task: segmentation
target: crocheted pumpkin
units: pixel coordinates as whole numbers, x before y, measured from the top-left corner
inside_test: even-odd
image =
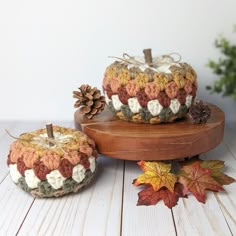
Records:
[[[142,123],[150,123],[154,124],[164,122],[171,122],[177,119],[184,118],[187,113],[190,106],[196,96],[197,88],[197,75],[191,66],[186,63],[176,62],[170,55],[153,58],[153,63],[150,64],[146,63],[142,57],[131,57],[129,56],[113,63],[106,69],[103,82],[103,88],[105,95],[107,105],[111,108],[120,119]]]
[[[36,197],[58,197],[73,192],[77,192],[82,187],[88,184],[94,175],[95,174],[97,154],[95,147],[95,143],[82,132],[67,128],[63,128],[58,126],[54,126],[54,139],[49,142],[47,136],[46,129],[41,129],[33,132],[20,135],[19,139],[12,143],[8,157],[7,163],[9,167],[11,176],[14,182],[25,191],[29,192]]]

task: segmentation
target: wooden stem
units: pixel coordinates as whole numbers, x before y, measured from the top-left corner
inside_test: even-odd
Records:
[[[52,123],[48,123],[47,125],[46,123],[46,127],[48,138],[53,139],[54,139],[53,130],[53,128]],[[54,144],[53,143],[49,141],[49,146],[53,146]]]
[[[144,49],[143,52],[145,56],[145,62],[148,64],[150,65],[148,66],[152,66],[152,53],[150,48],[148,49]]]

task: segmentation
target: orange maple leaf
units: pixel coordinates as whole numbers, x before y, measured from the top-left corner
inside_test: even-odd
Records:
[[[228,185],[236,181],[235,180],[235,179],[221,172],[225,166],[224,163],[224,161],[216,160],[204,160],[206,161],[201,161],[200,166],[203,168],[207,168],[211,170],[211,177],[215,179],[219,184],[224,185]]]
[[[205,203],[206,196],[205,194],[205,190],[220,191],[224,191],[224,190],[220,184],[214,180],[211,176],[211,169],[207,168],[202,168],[199,161],[198,161],[190,165],[184,166],[183,166],[179,177],[178,182],[183,184],[188,190],[190,192],[196,197],[199,202]]]
[[[142,174],[138,176],[138,178],[133,181],[133,185],[137,186],[141,184],[148,184],[152,185],[154,191],[158,191],[160,188],[165,187],[171,191],[172,192],[174,192],[174,186],[177,180],[177,178],[174,174],[170,173],[171,168],[171,164],[167,164],[159,162],[149,162],[142,161],[138,162],[138,164],[145,173]]]

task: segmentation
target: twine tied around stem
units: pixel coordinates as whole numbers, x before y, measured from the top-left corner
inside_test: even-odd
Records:
[[[138,60],[137,58],[126,53],[123,53],[123,57],[111,56],[108,57],[110,58],[114,58],[119,60],[124,63],[128,63],[130,65],[138,67],[141,66],[146,66],[150,68],[150,69],[154,69],[154,70],[160,66],[164,65],[165,64],[177,63],[181,61],[181,55],[178,53],[174,52],[169,54],[163,55],[159,57],[155,57],[153,61],[153,59],[151,55],[151,49],[144,49],[143,51],[145,55],[145,62]],[[172,56],[175,56],[174,55],[179,57],[176,59]]]
[[[11,134],[7,129],[5,129],[6,133],[12,138],[14,139],[23,141],[28,142],[32,142],[38,144],[42,146],[50,149],[51,148],[58,148],[64,152],[65,154],[65,150],[63,149],[63,145],[64,145],[70,142],[73,138],[73,136],[68,135],[64,135],[67,137],[63,139],[57,139],[49,137],[45,137],[38,135],[37,135],[33,133],[27,133],[33,137],[33,140],[32,138],[26,139],[27,138],[16,137]]]

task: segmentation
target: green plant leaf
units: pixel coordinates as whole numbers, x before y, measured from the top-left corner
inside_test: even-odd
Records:
[[[213,86],[206,86],[206,89],[210,91],[212,93],[219,93],[223,96],[227,96],[231,97],[236,100],[236,44],[231,42],[226,38],[222,35],[215,40],[215,46],[221,53],[222,54],[217,61],[211,60],[209,60],[207,65],[211,70],[212,68],[213,73],[219,76],[220,76],[219,79],[213,82]]]

